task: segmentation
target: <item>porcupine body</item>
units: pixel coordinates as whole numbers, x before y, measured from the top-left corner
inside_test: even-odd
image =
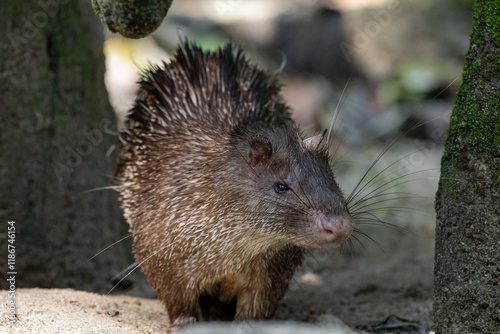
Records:
[[[267,319],[272,317],[307,249],[319,249],[338,246],[348,238],[353,228],[353,222],[330,167],[326,149],[320,145],[322,135],[303,140],[281,97],[279,85],[275,78],[258,69],[244,57],[241,50],[230,44],[215,52],[205,52],[187,41],[178,51],[171,63],[149,69],[141,81],[135,105],[129,113],[120,135],[123,143],[120,153],[119,169],[122,205],[133,237],[136,260],[167,309],[173,326],[181,326],[208,318],[243,320]]]

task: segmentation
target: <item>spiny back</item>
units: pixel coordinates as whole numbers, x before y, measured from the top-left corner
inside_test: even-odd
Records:
[[[250,63],[244,56],[241,50],[230,43],[215,52],[205,52],[199,47],[186,41],[176,52],[174,59],[168,64],[164,63],[164,68],[153,66],[143,74],[136,103],[129,116],[125,127],[129,129],[139,127],[152,132],[170,133],[169,129],[176,129],[193,125],[212,126],[229,133],[242,123],[253,123],[259,121],[272,127],[289,124],[291,120],[279,94],[280,88],[276,80]]]

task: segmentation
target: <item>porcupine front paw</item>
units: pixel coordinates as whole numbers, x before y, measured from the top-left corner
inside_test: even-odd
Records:
[[[170,326],[168,330],[168,333],[175,333],[180,329],[188,325],[197,323],[197,319],[193,316],[178,316]]]

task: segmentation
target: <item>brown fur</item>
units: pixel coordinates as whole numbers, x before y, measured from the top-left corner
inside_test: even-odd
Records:
[[[353,227],[352,220],[329,166],[326,150],[318,147],[321,138],[303,141],[282,100],[277,80],[254,67],[231,44],[214,53],[206,53],[186,42],[178,51],[174,60],[162,68],[154,67],[145,73],[135,106],[129,114],[121,133],[122,147],[120,154],[119,174],[122,182],[121,191],[123,206],[133,237],[137,262],[166,306],[173,326],[179,326],[213,317],[239,320],[266,319],[272,317],[295,271],[302,261],[305,249],[337,246],[349,236]],[[278,184],[285,184],[288,188],[281,192]]]

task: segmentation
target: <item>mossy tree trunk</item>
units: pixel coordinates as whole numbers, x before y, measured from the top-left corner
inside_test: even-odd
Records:
[[[434,324],[436,333],[497,333],[500,328],[500,1],[477,0],[474,7],[474,23],[469,50],[466,57],[462,84],[459,90],[451,119],[449,133],[442,162],[441,177],[436,202],[437,219],[434,291]]]
[[[2,246],[0,252],[2,287],[6,285],[7,235],[8,221],[15,221],[16,287],[71,287],[85,290],[108,291],[110,277],[125,268],[132,260],[129,249],[122,243],[92,261],[87,261],[94,253],[115,241],[127,232],[127,227],[122,218],[114,191],[85,192],[92,189],[109,185],[115,162],[114,155],[106,157],[106,153],[115,141],[115,120],[104,85],[104,67],[102,26],[92,10],[90,0],[29,0],[25,1],[8,0],[0,2],[0,71],[1,75],[0,84],[0,137],[0,234]]]

